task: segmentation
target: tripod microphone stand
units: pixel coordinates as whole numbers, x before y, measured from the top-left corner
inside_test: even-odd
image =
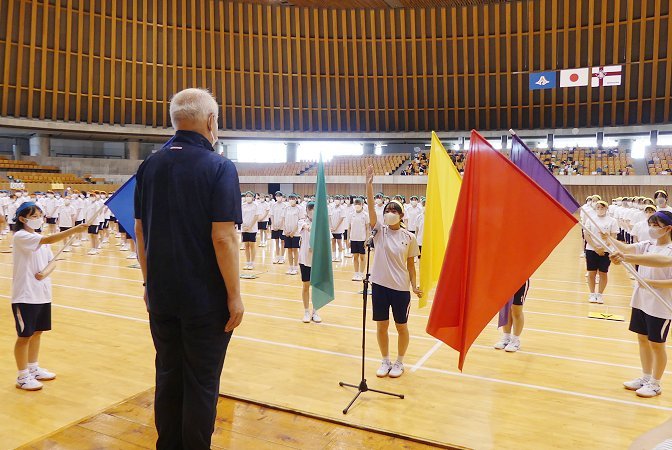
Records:
[[[367,252],[366,276],[363,281],[362,326],[362,349],[361,372],[361,380],[358,385],[339,382],[339,386],[344,387],[350,387],[357,388],[358,392],[355,396],[343,411],[343,414],[347,414],[350,408],[363,392],[369,391],[390,396],[394,396],[404,400],[404,395],[369,388],[365,376],[365,364],[366,342],[366,322],[369,280],[370,275],[369,271],[371,247],[373,236],[366,242]]]

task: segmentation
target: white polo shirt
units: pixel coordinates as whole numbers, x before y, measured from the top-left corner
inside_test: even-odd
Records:
[[[374,228],[377,232],[374,238],[374,244],[375,248],[373,264],[371,271],[371,282],[398,291],[410,291],[410,277],[407,266],[407,258],[419,256],[419,249],[415,235],[404,229],[392,230],[387,226],[378,221]]]
[[[648,315],[664,319],[672,319],[672,312],[665,307],[655,296],[646,289],[637,285],[634,290],[630,306],[641,310]],[[656,245],[654,241],[646,241],[635,244],[635,254],[651,254],[651,253],[668,256],[672,256],[672,244],[661,246]],[[658,268],[639,265],[638,273],[645,279],[660,280],[667,280],[672,279],[672,267],[666,267]],[[657,293],[670,304],[672,304],[672,289],[668,288],[664,289],[654,289]]]
[[[36,279],[35,275],[45,268],[53,256],[50,246],[40,244],[42,236],[36,233],[31,233],[25,230],[20,230],[14,234],[13,243],[13,271],[12,294],[12,303],[41,304],[50,303],[52,299],[51,279],[48,277],[40,281]]]
[[[350,241],[359,242],[366,241],[367,237],[367,227],[369,226],[370,222],[369,216],[367,211],[362,210],[361,212],[354,212],[350,219],[350,236],[349,234]]]

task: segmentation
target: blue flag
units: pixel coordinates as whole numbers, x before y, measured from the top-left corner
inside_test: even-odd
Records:
[[[106,201],[105,204],[113,213],[119,223],[134,240],[136,239],[134,227],[135,226],[134,201],[134,195],[136,183],[136,178],[134,174],[123,186],[116,190],[115,194]]]
[[[529,80],[529,90],[549,89],[554,89],[557,85],[557,72],[539,72],[537,73],[530,73]]]

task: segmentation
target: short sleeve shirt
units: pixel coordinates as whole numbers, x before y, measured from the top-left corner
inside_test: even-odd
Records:
[[[13,272],[12,295],[12,303],[43,304],[52,302],[52,294],[51,279],[48,277],[41,281],[36,279],[35,275],[46,267],[53,255],[49,245],[40,245],[42,235],[35,233],[31,233],[25,230],[20,230],[14,234],[13,243]]]
[[[141,219],[147,260],[147,290],[150,313],[173,314],[182,317],[194,316],[227,309],[227,292],[217,261],[211,235],[213,222],[225,222],[242,223],[239,180],[235,166],[231,161],[214,152],[210,142],[201,135],[190,131],[177,131],[174,137],[161,149],[147,158],[138,169],[135,196],[135,219]]]
[[[650,291],[638,285],[635,287],[631,301],[631,307],[639,309],[651,316],[666,319],[672,319],[672,314]],[[672,279],[672,267],[651,267],[640,265],[637,271],[642,278],[656,280],[667,280]],[[656,245],[654,241],[646,241],[635,244],[635,254],[657,254],[667,256],[672,256],[672,244],[660,246]],[[653,288],[659,295],[669,303],[672,303],[672,289],[668,288],[660,289]]]
[[[371,282],[398,291],[410,291],[410,278],[407,266],[407,258],[419,256],[419,248],[415,236],[406,229],[392,230],[386,225],[377,222],[374,228],[377,232],[374,238],[375,251],[371,273]]]

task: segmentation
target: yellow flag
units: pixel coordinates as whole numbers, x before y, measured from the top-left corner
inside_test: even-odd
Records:
[[[440,276],[445,252],[462,182],[461,176],[452,161],[435,132],[432,132],[425,211],[422,256],[420,260],[420,288],[424,294],[419,303],[420,308],[426,306],[429,292],[437,283]]]

